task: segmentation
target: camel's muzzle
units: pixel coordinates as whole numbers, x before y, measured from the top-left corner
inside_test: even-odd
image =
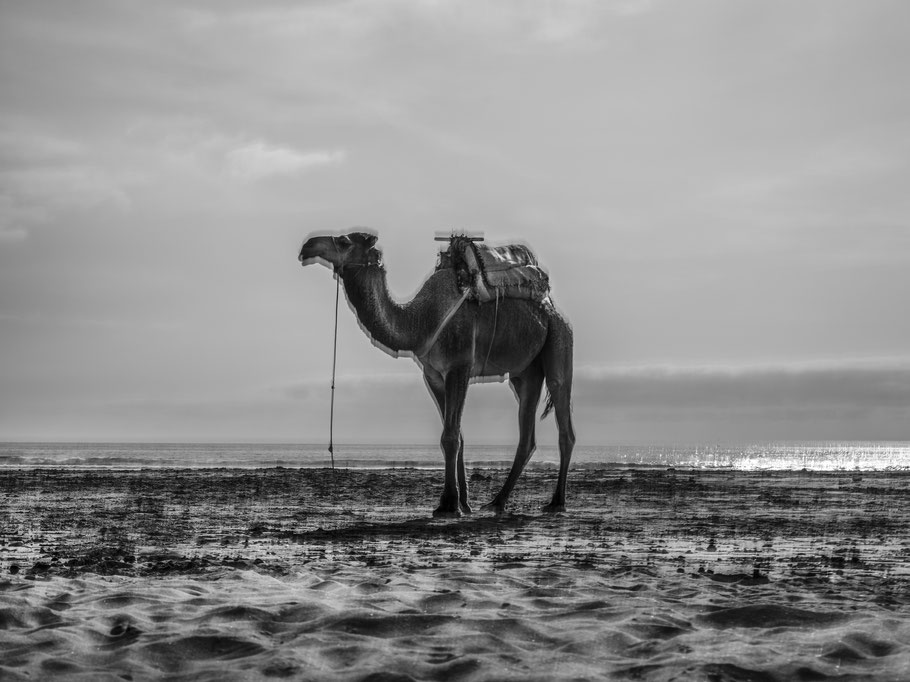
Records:
[[[303,267],[313,264],[321,264],[333,269],[334,267],[322,254],[320,249],[308,247],[304,245],[299,254],[298,259],[300,263]]]

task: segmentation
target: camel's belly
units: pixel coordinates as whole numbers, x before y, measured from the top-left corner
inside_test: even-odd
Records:
[[[443,375],[456,366],[470,366],[470,375],[475,378],[487,378],[494,380],[510,375],[514,376],[522,373],[539,356],[547,337],[547,319],[538,304],[522,300],[510,299],[500,303],[498,311],[493,303],[479,305],[475,303],[447,328],[427,358],[428,364]]]
[[[486,377],[493,379],[507,375],[520,375],[539,356],[546,339],[546,328],[538,324],[527,324],[517,328],[508,328],[498,325],[495,334],[478,335],[474,345],[472,377]]]

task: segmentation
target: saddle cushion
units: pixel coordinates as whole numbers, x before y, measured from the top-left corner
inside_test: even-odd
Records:
[[[454,267],[461,289],[470,288],[472,297],[482,302],[492,301],[498,298],[514,298],[542,300],[549,295],[549,281],[547,273],[540,267],[534,254],[527,246],[516,244],[493,247],[475,242],[467,238],[455,236],[450,241],[448,252],[441,254],[439,267]]]

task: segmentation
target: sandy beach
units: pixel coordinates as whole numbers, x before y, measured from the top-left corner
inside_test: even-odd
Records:
[[[510,513],[499,518],[479,509],[506,476],[503,470],[475,469],[469,473],[474,515],[449,521],[430,518],[441,484],[441,471],[412,469],[364,470],[284,469],[3,470],[0,474],[0,679],[75,679],[550,680],[623,679],[658,680],[902,680],[910,678],[910,477],[906,472],[762,472],[616,467],[572,470],[567,513],[547,516],[538,510],[552,492],[555,470],[527,470],[514,493]]]

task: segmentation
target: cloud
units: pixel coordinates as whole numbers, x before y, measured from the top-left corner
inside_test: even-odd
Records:
[[[732,368],[701,367],[687,368],[649,367],[580,371],[576,381],[576,399],[589,401],[601,407],[622,409],[648,407],[674,408],[687,410],[710,409],[826,408],[853,407],[862,409],[879,408],[910,408],[910,364],[857,363],[848,364],[817,364],[802,366],[767,366]]]
[[[825,208],[832,213],[842,212],[847,208],[851,208],[860,215],[870,215],[868,207],[850,206],[851,197],[843,197],[845,192],[871,184],[879,184],[908,171],[907,155],[910,150],[910,141],[902,136],[888,138],[883,134],[878,136],[870,135],[855,135],[848,139],[826,140],[822,142],[795,144],[773,157],[773,162],[765,162],[764,166],[727,169],[702,196],[704,201],[723,201],[739,206],[746,204],[775,206],[784,205],[791,213],[807,203],[807,196],[823,195],[825,199],[821,206],[812,206],[817,210]],[[901,209],[907,205],[901,201]]]
[[[652,0],[565,0],[561,2],[551,2],[547,0],[514,0],[510,2],[492,4],[484,2],[467,3],[468,11],[463,10],[464,4],[456,2],[438,2],[435,7],[447,9],[446,15],[449,20],[455,15],[461,15],[465,26],[503,34],[522,35],[533,41],[545,43],[568,43],[595,33],[602,23],[614,16],[629,16],[644,13],[652,8]]]
[[[655,367],[581,370],[577,373],[573,398],[578,418],[601,434],[611,433],[620,440],[650,441],[793,440],[902,440],[910,435],[910,362],[879,362],[818,363],[807,365],[773,365],[732,368],[706,367],[681,368]]]
[[[573,395],[574,417],[580,447],[622,443],[765,442],[787,440],[908,440],[910,430],[910,361],[830,363],[801,366],[577,368]],[[28,385],[0,397],[0,433],[4,438],[145,437],[164,432],[177,439],[273,439],[317,441],[328,434],[330,388],[327,374],[320,379],[258,388],[172,395],[171,391],[115,400],[100,394],[86,396],[85,386],[76,383],[53,397],[31,393]],[[416,368],[409,371],[338,375],[334,409],[335,437],[341,442],[433,443],[440,435],[440,418]],[[513,443],[517,440],[517,403],[506,385],[474,385],[469,389],[463,424],[465,438],[470,444]],[[556,430],[552,417],[537,427],[538,444],[555,446]]]
[[[631,16],[649,11],[653,4],[648,0],[619,0],[605,3],[600,0],[572,0],[568,2],[553,3],[547,2],[518,3],[515,7],[527,12],[527,21],[530,28],[529,35],[532,39],[545,43],[566,43],[582,39],[596,32],[600,22],[610,15]]]
[[[0,243],[7,243],[20,242],[27,238],[28,233],[25,229],[20,227],[10,226],[5,223],[5,218],[0,210]]]
[[[340,150],[302,152],[288,148],[272,146],[260,141],[247,144],[228,151],[226,155],[227,168],[231,176],[248,181],[255,181],[273,176],[299,173],[320,167],[341,164],[345,159],[345,152]]]
[[[702,366],[576,367],[573,392],[574,408],[593,411],[649,409],[656,408],[686,412],[696,411],[763,410],[768,408],[825,410],[831,408],[851,408],[864,409],[891,408],[910,411],[910,361],[895,360],[740,366]],[[336,381],[353,399],[366,405],[373,401],[371,394],[387,392],[396,396],[393,403],[415,388],[421,392],[425,390],[417,369],[405,372],[375,372],[364,375],[339,375]],[[301,382],[278,387],[272,390],[289,398],[302,399],[326,393],[325,383]]]
[[[53,218],[71,211],[105,207],[124,211],[130,207],[131,201],[121,182],[102,166],[90,160],[90,154],[76,141],[19,129],[8,124],[0,133],[0,241],[10,242],[25,239],[29,228],[50,222]]]
[[[435,0],[417,3],[405,0],[377,3],[366,0],[350,0],[336,3],[264,3],[257,7],[242,6],[227,10],[201,6],[183,12],[183,21],[190,31],[211,31],[242,27],[243,31],[280,37],[296,36],[324,50],[350,52],[369,45],[374,38],[386,36],[405,27],[418,27],[420,34],[471,37],[558,46],[584,46],[586,38],[596,35],[603,23],[615,17],[630,17],[652,11],[654,0],[515,0],[493,3],[483,1]]]
[[[25,238],[30,228],[51,222],[55,217],[63,215],[72,210],[82,210],[104,207],[124,211],[129,209],[131,202],[125,190],[105,170],[89,165],[74,164],[47,168],[20,167],[0,171],[0,183],[4,187],[0,192],[0,238],[4,241],[18,241]]]
[[[10,243],[24,240],[27,236],[28,232],[23,226],[38,216],[34,208],[30,209],[26,207],[9,193],[0,190],[0,243]]]
[[[14,197],[26,206],[41,206],[52,209],[89,208],[104,204],[124,209],[131,205],[128,195],[108,173],[102,169],[91,165],[74,164],[47,168],[22,168],[4,174],[6,186]]]
[[[581,444],[596,445],[620,442],[692,442],[810,440],[902,440],[910,437],[910,361],[724,367],[577,368],[573,393],[575,423]],[[339,378],[336,399],[336,423],[343,433],[356,427],[358,438],[392,440],[420,434],[423,441],[431,442],[439,431],[435,409],[418,375],[402,374]],[[463,427],[471,443],[512,442],[516,437],[516,402],[505,386],[474,385],[469,391]],[[288,386],[281,390],[287,400],[301,404],[298,414],[318,412],[321,420],[327,418],[328,389],[325,383]],[[543,444],[555,441],[555,425],[544,423],[538,429],[538,440]]]

